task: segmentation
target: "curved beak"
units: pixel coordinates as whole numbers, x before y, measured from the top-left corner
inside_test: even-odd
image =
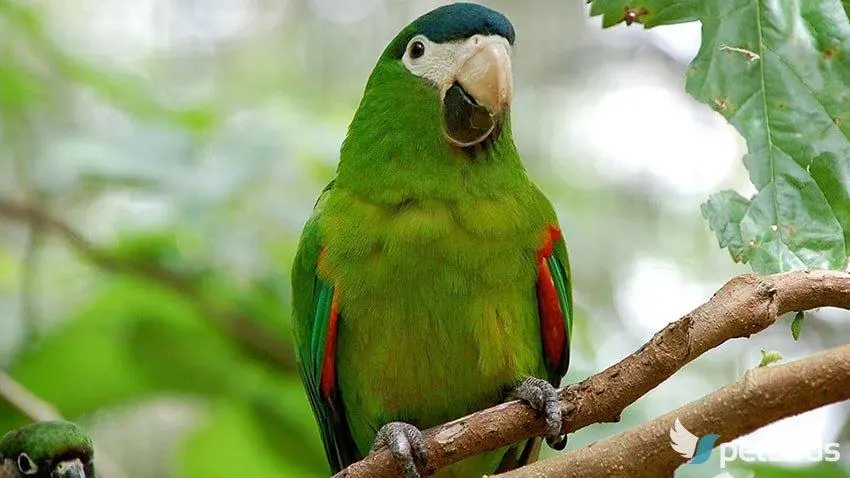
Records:
[[[443,107],[443,130],[447,139],[457,147],[467,147],[483,142],[495,131],[509,108],[512,100],[512,79],[510,57],[510,45],[504,37],[475,35],[465,42],[458,56],[455,71],[443,85],[442,97]]]
[[[510,107],[513,91],[510,54],[508,41],[499,36],[486,36],[476,35],[468,40],[464,53],[460,55],[459,60],[460,64],[455,75],[457,83],[480,105],[485,107],[493,114],[497,116]]]
[[[86,478],[85,470],[81,460],[77,458],[77,459],[63,461],[58,463],[51,474],[51,478]]]

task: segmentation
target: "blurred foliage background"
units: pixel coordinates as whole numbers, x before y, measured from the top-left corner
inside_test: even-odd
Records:
[[[292,477],[327,475],[323,452],[289,345],[289,269],[300,231],[321,188],[332,178],[340,145],[371,68],[387,42],[412,19],[440,3],[430,0],[81,0],[77,2],[0,0],[0,367],[64,415],[90,428],[102,452],[132,477]],[[753,191],[741,164],[744,142],[722,118],[684,93],[683,74],[699,45],[698,23],[643,31],[622,26],[603,31],[580,1],[488,1],[516,25],[514,134],[531,174],[556,205],[571,249],[579,317],[569,381],[577,381],[619,360],[668,323],[704,301],[731,276],[747,271],[721,250],[699,211],[699,204],[719,188]],[[808,315],[800,342],[793,342],[787,327],[778,326],[749,340],[729,343],[700,359],[626,411],[620,424],[595,425],[571,437],[571,449],[636,425],[729,383],[760,361],[759,348],[780,350],[787,360],[845,342],[850,328],[846,312],[824,310]],[[735,476],[849,476],[850,438],[846,403],[787,419],[741,440],[756,449],[793,451],[825,441],[840,441],[844,464],[736,464]],[[0,432],[24,424],[26,418],[0,400]],[[681,477],[716,476],[717,454],[708,465],[682,467]]]

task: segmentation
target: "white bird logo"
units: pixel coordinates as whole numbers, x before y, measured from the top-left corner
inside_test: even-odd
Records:
[[[685,428],[677,417],[673,426],[670,430],[671,447],[691,464],[698,464],[705,463],[711,456],[712,450],[720,436],[718,434],[710,433],[700,438],[691,433]]]
[[[671,447],[685,458],[690,460],[694,455],[698,441],[698,437],[689,432],[682,424],[677,417],[673,426],[670,430]]]

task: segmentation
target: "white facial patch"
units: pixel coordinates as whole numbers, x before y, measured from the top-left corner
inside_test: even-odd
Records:
[[[417,35],[408,42],[402,61],[407,70],[416,76],[429,80],[441,90],[441,97],[455,81],[455,76],[465,62],[478,51],[478,44],[497,42],[503,43],[510,55],[511,48],[509,42],[504,38],[497,35],[488,36],[477,35],[465,40],[458,40],[442,43],[433,42],[423,35]]]

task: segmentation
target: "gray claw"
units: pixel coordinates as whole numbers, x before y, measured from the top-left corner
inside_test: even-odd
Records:
[[[421,478],[420,469],[424,469],[427,465],[427,449],[425,441],[419,429],[412,425],[402,422],[390,422],[381,427],[377,434],[372,450],[373,452],[382,446],[387,446],[404,472],[404,478]]]
[[[562,425],[562,415],[556,389],[547,381],[537,378],[532,377],[526,379],[515,388],[510,395],[527,402],[538,412],[545,415],[547,424],[546,429],[547,443],[561,444],[560,436],[560,432]]]

